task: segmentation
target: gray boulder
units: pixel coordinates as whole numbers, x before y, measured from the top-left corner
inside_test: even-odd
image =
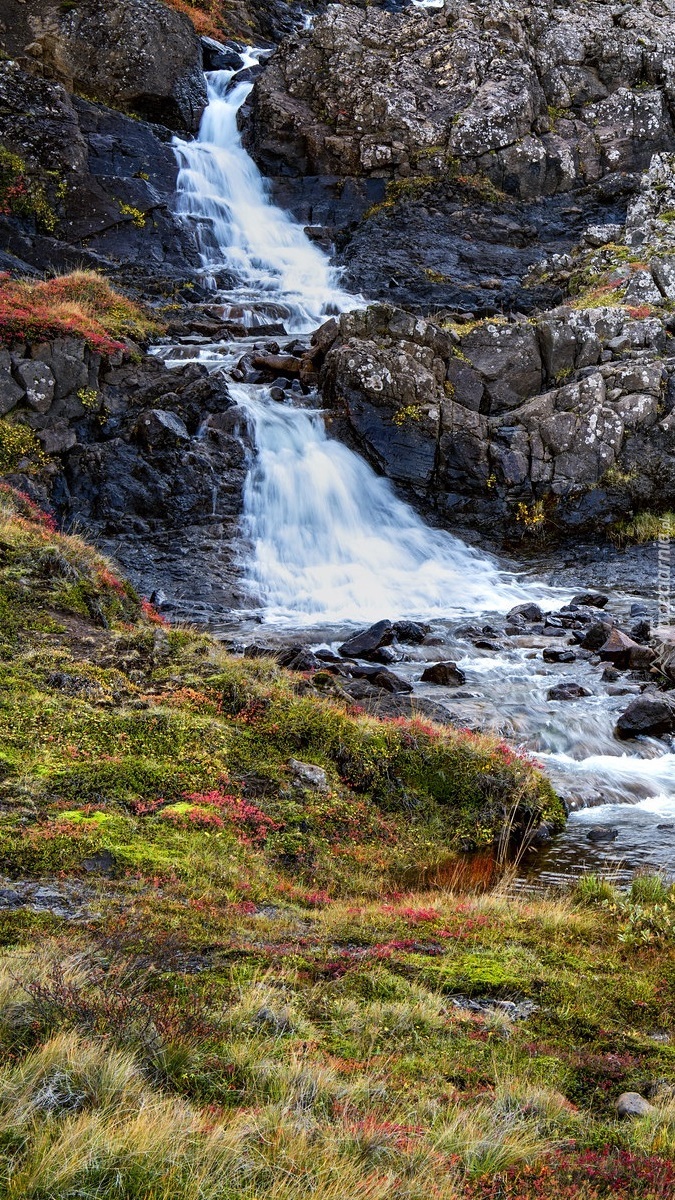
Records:
[[[615,729],[615,736],[623,740],[640,736],[661,737],[675,732],[675,703],[664,695],[653,693],[644,693],[632,701],[618,719]]]

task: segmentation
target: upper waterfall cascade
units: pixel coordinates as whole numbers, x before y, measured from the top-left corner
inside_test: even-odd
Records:
[[[239,301],[267,299],[287,310],[287,329],[302,333],[317,327],[329,315],[357,307],[362,300],[340,289],[340,272],[331,265],[326,255],[309,240],[302,227],[271,201],[268,186],[243,146],[236,117],[254,85],[249,81],[232,84],[233,71],[223,70],[206,74],[208,101],[197,140],[174,142],[179,162],[178,189],[178,212],[194,220],[206,280],[214,286],[224,276],[231,276],[231,295]],[[256,66],[263,51],[251,50],[244,55],[245,67]]]

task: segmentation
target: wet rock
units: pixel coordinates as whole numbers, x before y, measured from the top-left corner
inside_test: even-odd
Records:
[[[631,656],[634,651],[643,653],[644,649],[617,628],[613,628],[607,639],[599,649],[600,660],[611,664],[620,669],[627,669],[631,664]]]
[[[0,908],[5,909],[15,909],[21,907],[25,902],[21,895],[14,889],[5,887],[0,887]]]
[[[587,591],[575,595],[571,601],[571,605],[576,606],[600,608],[604,608],[609,602],[609,597],[600,592]]]
[[[403,620],[394,623],[393,628],[394,636],[399,642],[410,645],[422,644],[430,631],[430,626],[419,622]]]
[[[631,628],[630,632],[634,641],[642,645],[647,645],[651,636],[651,628],[650,621],[646,618],[640,618]]]
[[[286,648],[276,654],[279,665],[288,669],[300,672],[313,671],[317,670],[321,664],[320,659],[311,651],[307,648],[302,646],[295,645]]]
[[[251,356],[251,366],[263,370],[272,374],[297,375],[302,367],[302,360],[296,356],[285,354],[278,354],[257,352]]]
[[[277,647],[267,643],[257,642],[253,642],[246,645],[243,652],[244,658],[253,659],[267,657],[276,659],[279,652]]]
[[[466,682],[466,675],[453,661],[446,661],[432,664],[423,671],[421,678],[421,682],[428,682],[444,686],[453,687],[460,686]]]
[[[614,683],[620,679],[621,675],[619,669],[615,666],[607,664],[603,670],[601,677],[601,681],[608,683]]]
[[[413,687],[409,682],[383,666],[364,667],[355,664],[350,667],[350,673],[357,679],[364,679],[372,686],[393,694],[413,692]]]
[[[576,661],[577,656],[572,649],[560,649],[547,647],[543,651],[542,656],[544,661],[550,663],[572,663]]]
[[[647,1115],[653,1111],[653,1106],[642,1096],[638,1093],[634,1092],[625,1092],[620,1095],[615,1103],[615,1109],[618,1116],[625,1119],[636,1119]]]
[[[612,630],[612,626],[606,622],[597,622],[590,625],[579,641],[582,649],[592,651],[599,651],[606,642]]]
[[[209,37],[202,37],[201,41],[204,70],[209,71],[225,70],[238,71],[245,65],[241,56],[237,51],[219,44]]]
[[[330,788],[326,771],[314,764],[307,763],[291,758],[289,762],[289,767],[292,777],[294,786],[300,788],[306,788],[325,793]]]
[[[372,659],[383,648],[389,647],[394,639],[394,628],[392,622],[385,619],[350,638],[339,647],[339,653],[345,657]]]
[[[592,694],[588,689],[574,681],[567,681],[556,685],[547,691],[547,699],[551,700],[566,701],[571,701],[586,697]]]
[[[530,602],[520,604],[511,609],[507,614],[507,620],[511,621],[515,621],[519,618],[526,622],[541,622],[544,618],[544,614],[539,605]]]
[[[641,736],[662,737],[675,732],[675,704],[663,695],[652,693],[644,693],[629,704],[618,720],[615,729],[615,736],[623,740]]]
[[[481,636],[473,639],[473,643],[476,648],[486,650],[493,653],[499,652],[502,648],[500,644],[492,639],[486,638]]]
[[[588,840],[595,844],[609,843],[615,840],[618,836],[618,829],[607,826],[595,826],[588,831],[586,835]]]

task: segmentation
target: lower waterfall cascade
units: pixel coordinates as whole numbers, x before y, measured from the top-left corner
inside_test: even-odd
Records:
[[[559,608],[570,595],[501,569],[495,561],[444,530],[432,528],[366,462],[345,445],[328,437],[320,408],[301,395],[281,402],[271,398],[269,387],[230,381],[230,393],[247,420],[255,448],[245,488],[242,537],[249,548],[243,573],[266,626],[273,631],[309,630],[307,640],[336,646],[349,626],[364,626],[385,617],[430,620],[448,635],[444,655],[453,658],[467,675],[462,714],[475,727],[494,728],[514,744],[535,754],[562,793],[579,791],[583,804],[537,869],[544,882],[577,871],[584,863],[617,864],[620,852],[592,848],[585,836],[590,824],[610,822],[621,830],[620,844],[630,848],[617,872],[648,866],[675,869],[675,805],[675,757],[662,742],[646,739],[629,751],[613,737],[614,723],[627,698],[593,692],[573,705],[547,700],[547,688],[561,676],[531,652],[516,646],[500,654],[479,650],[455,631],[460,616],[485,623],[525,599]],[[197,140],[174,142],[179,165],[177,209],[197,230],[205,280],[222,312],[247,326],[250,337],[271,319],[281,320],[288,334],[305,335],[329,317],[366,303],[342,289],[340,272],[293,218],[273,204],[267,184],[242,144],[237,117],[254,84],[236,81],[231,70],[207,74],[208,101]],[[213,370],[228,371],[243,348],[241,342],[191,348],[190,357]],[[396,666],[422,696],[440,699],[455,720],[455,697],[448,691],[419,685],[420,660],[413,655]],[[186,362],[186,348],[156,347],[168,365]],[[575,678],[588,685],[594,677],[587,663],[575,665]],[[256,66],[266,51],[250,49],[243,56],[246,67]]]

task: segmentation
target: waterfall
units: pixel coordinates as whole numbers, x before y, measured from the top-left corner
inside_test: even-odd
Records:
[[[369,621],[384,617],[442,615],[489,610],[502,611],[534,592],[521,587],[491,561],[446,532],[429,528],[411,507],[398,498],[388,481],[377,476],[367,463],[341,443],[327,437],[321,413],[270,400],[269,389],[231,384],[231,392],[248,416],[257,453],[244,490],[245,531],[254,550],[246,572],[253,596],[264,606],[267,619],[298,622]],[[230,303],[275,302],[284,313],[286,327],[296,332],[313,328],[329,314],[359,307],[364,301],[340,289],[340,274],[297,222],[271,202],[268,187],[243,146],[236,116],[253,84],[234,80],[231,70],[207,74],[208,102],[196,142],[175,141],[179,165],[178,210],[196,224],[205,275],[214,282],[222,272],[231,277],[219,294]],[[246,52],[245,65],[255,64],[261,51]]]
[[[327,316],[358,307],[363,300],[340,289],[340,271],[332,266],[326,255],[308,239],[302,226],[271,202],[268,185],[242,144],[236,117],[254,85],[249,81],[236,83],[233,71],[223,70],[206,74],[208,102],[196,141],[173,141],[179,164],[177,212],[194,222],[206,280],[214,289],[220,276],[232,276],[227,298],[236,302],[268,300],[285,309],[286,327],[298,333],[316,328]],[[253,50],[244,55],[245,67],[256,65],[263,51]]]
[[[386,617],[445,615],[489,610],[504,611],[525,597],[526,591],[483,556],[448,533],[428,527],[410,506],[397,497],[390,483],[341,442],[327,438],[322,413],[271,402],[267,390],[232,386],[232,393],[251,418],[257,454],[245,487],[246,531],[255,549],[248,575],[271,620],[314,622],[372,621]]]

